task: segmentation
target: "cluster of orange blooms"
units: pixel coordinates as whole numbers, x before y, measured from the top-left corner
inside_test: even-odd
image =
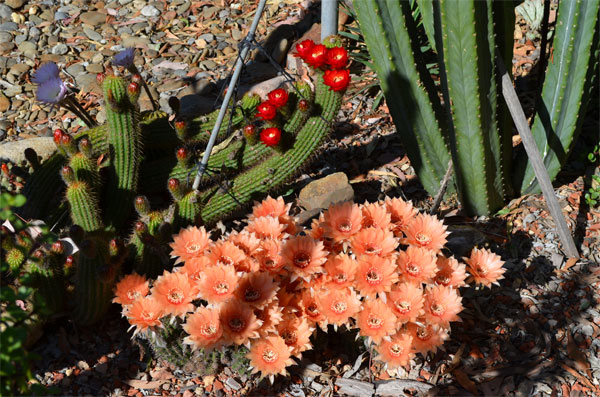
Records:
[[[397,198],[375,203],[360,205],[348,202],[333,205],[312,222],[311,228],[301,231],[289,214],[290,204],[270,197],[255,206],[244,229],[213,241],[203,227],[188,227],[175,236],[170,248],[178,266],[158,277],[151,288],[145,277],[135,274],[124,277],[117,286],[115,302],[123,304],[123,312],[137,333],[151,333],[162,324],[161,319],[179,317],[188,336],[183,341],[193,347],[210,350],[225,345],[246,345],[249,349],[248,357],[254,370],[272,379],[275,374],[285,374],[287,366],[294,364],[292,358],[311,348],[310,337],[317,326],[326,331],[328,325],[356,328],[378,352],[376,359],[385,362],[389,369],[408,365],[414,354],[437,350],[449,336],[450,322],[460,321],[459,314],[463,308],[458,289],[469,281],[488,286],[498,282],[504,272],[501,257],[483,249],[474,249],[469,258],[463,258],[466,265],[441,253],[448,233],[444,224],[434,216],[420,213],[410,203]]]

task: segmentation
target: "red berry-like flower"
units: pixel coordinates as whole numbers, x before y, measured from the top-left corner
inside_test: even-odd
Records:
[[[283,106],[287,103],[288,99],[288,94],[285,90],[280,88],[281,89],[276,89],[268,93],[268,102],[277,108],[279,108]]]
[[[336,91],[341,91],[345,90],[348,86],[350,81],[350,77],[349,70],[345,69],[341,70],[329,70],[325,71],[323,78],[326,85],[330,87],[330,90]]]
[[[326,61],[327,49],[324,45],[320,44],[312,47],[310,52],[304,59],[308,64],[314,68],[318,68],[324,65]]]
[[[304,112],[308,110],[309,108],[309,103],[307,100],[303,99],[301,99],[298,103],[298,108],[302,111]]]
[[[177,120],[175,123],[175,125],[176,129],[181,130],[185,129],[186,125],[186,122],[183,120]]]
[[[189,157],[189,151],[184,147],[182,147],[178,149],[176,153],[176,158],[180,161],[186,161]]]
[[[140,90],[140,88],[139,84],[135,82],[131,82],[128,86],[127,88],[129,93],[133,95],[135,95],[139,94]]]
[[[61,139],[64,134],[64,131],[60,129],[55,129],[53,133],[53,139],[55,143],[56,144],[58,145],[60,143]]]
[[[267,128],[262,130],[260,134],[260,140],[267,146],[274,146],[278,144],[281,138],[281,133],[280,129],[275,127],[270,127],[272,128]]]
[[[297,53],[293,55],[296,57],[301,57],[299,58],[305,59],[315,45],[315,43],[311,40],[308,39],[296,44],[296,49]]]
[[[256,131],[256,126],[252,124],[248,124],[250,125],[246,125],[243,129],[243,132],[244,136],[248,137],[252,137],[255,135]]]
[[[271,104],[268,102],[261,102],[257,107],[258,114],[257,115],[258,118],[262,118],[264,120],[271,120],[275,118],[276,114],[276,107]]]
[[[328,49],[326,55],[326,63],[335,69],[342,69],[346,67],[348,63],[348,54],[346,50],[342,47],[333,47],[335,48]]]
[[[98,73],[96,77],[96,78],[98,85],[102,86],[103,82],[105,78],[105,74],[103,73]]]

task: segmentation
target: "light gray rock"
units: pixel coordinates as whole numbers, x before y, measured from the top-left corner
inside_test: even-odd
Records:
[[[354,195],[354,191],[349,183],[347,177],[343,172],[339,172],[311,182],[300,191],[299,198],[299,204],[307,210],[313,210],[327,208],[334,203],[352,200]]]
[[[11,21],[12,22],[5,22],[1,24],[0,25],[0,31],[14,32],[15,31],[18,29],[18,25],[15,23]]]
[[[5,4],[13,9],[17,9],[20,8],[25,4],[26,0],[6,0],[5,3]]]
[[[79,18],[84,23],[92,26],[96,26],[104,23],[106,19],[106,15],[102,13],[95,11],[89,11],[91,12],[86,12],[81,14]]]
[[[424,395],[434,386],[428,383],[407,379],[400,379],[394,380],[375,381],[375,394],[382,397],[389,396],[400,396],[405,395],[404,390],[408,388],[417,390],[419,395]]]
[[[98,33],[92,29],[85,27],[84,26],[83,30],[87,37],[95,41],[100,41],[103,39],[102,35]]]
[[[240,390],[242,387],[239,382],[238,382],[232,377],[228,377],[226,381],[225,380],[225,385],[231,389],[235,391]]]
[[[141,11],[141,14],[147,17],[155,17],[160,15],[160,11],[155,7],[151,5],[146,5],[148,6],[144,6]]]
[[[69,49],[67,45],[63,43],[59,43],[52,48],[51,53],[57,55],[65,55],[68,51]]]
[[[362,397],[368,397],[372,396],[375,391],[375,387],[373,384],[353,379],[342,378],[338,378],[335,383],[336,386],[339,387],[338,391],[339,395],[344,395]]]
[[[0,32],[0,43],[7,43],[12,41],[12,36],[9,32],[1,31]]]
[[[26,159],[24,155],[25,149],[30,148],[34,149],[38,156],[41,156],[43,160],[49,158],[57,149],[52,137],[35,137],[33,138],[16,141],[5,142],[0,144],[0,160],[8,160],[15,164],[19,164]]]
[[[0,4],[0,19],[7,20],[8,20],[11,18],[12,10],[10,7],[5,4]]]

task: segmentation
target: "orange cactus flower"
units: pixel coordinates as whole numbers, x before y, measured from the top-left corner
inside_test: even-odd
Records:
[[[276,334],[277,332],[276,326],[283,320],[283,307],[279,305],[278,299],[275,299],[266,306],[261,310],[255,310],[255,314],[258,320],[262,321],[262,324],[258,331],[261,337],[265,337],[271,334]]]
[[[287,225],[286,226],[285,232],[292,235],[296,233],[296,226],[293,218],[288,214],[291,207],[291,203],[286,204],[281,196],[276,199],[269,196],[260,203],[256,203],[252,213],[249,217],[250,222],[256,218],[267,216],[271,216],[277,218],[281,224]]]
[[[395,250],[398,245],[398,242],[391,231],[388,231],[373,227],[361,229],[358,233],[353,236],[351,240],[351,245],[352,251],[356,256],[367,255],[375,255],[385,257],[391,254]]]
[[[271,216],[263,216],[254,218],[247,226],[246,230],[252,233],[255,233],[257,237],[263,239],[268,238],[277,239],[281,239],[285,236],[284,232],[288,225],[281,224],[278,218]]]
[[[390,292],[392,284],[399,280],[396,271],[396,267],[390,259],[376,256],[362,256],[359,260],[354,284],[357,290],[364,296],[369,296],[373,297],[378,293]]]
[[[230,241],[219,241],[212,247],[208,256],[212,264],[219,266],[224,266],[231,265],[236,268],[242,264],[246,258],[245,253],[233,243]]]
[[[308,320],[303,317],[298,317],[293,314],[287,314],[281,322],[277,326],[277,332],[284,340],[287,345],[292,348],[291,354],[297,358],[301,358],[301,354],[302,352],[312,348],[310,341],[310,337],[315,329],[310,326]]]
[[[464,264],[460,263],[453,257],[448,258],[444,256],[440,255],[437,259],[438,270],[434,278],[434,280],[437,284],[457,288],[465,285],[465,280],[467,276],[466,271],[466,267]]]
[[[163,307],[166,314],[170,314],[174,316],[185,317],[186,313],[190,312],[194,310],[194,306],[192,302],[197,296],[198,292],[197,288],[189,279],[187,274],[181,272],[173,273],[164,270],[163,275],[159,276],[156,280],[152,289],[152,294]]]
[[[389,341],[383,341],[376,349],[379,354],[375,358],[375,360],[383,361],[387,366],[388,368],[409,367],[410,361],[415,355],[412,349],[412,345],[413,337],[406,332],[396,333]]]
[[[202,349],[211,350],[221,345],[221,338],[223,331],[220,321],[218,309],[201,308],[197,309],[194,313],[188,316],[186,323],[182,326],[184,330],[189,335],[184,338],[184,343],[193,346],[194,349],[200,348]]]
[[[318,219],[313,219],[311,223],[311,229],[307,231],[307,234],[316,240],[320,240],[324,239],[325,234],[325,230],[323,226],[325,221],[324,213],[321,213]]]
[[[291,357],[291,348],[287,346],[283,338],[275,335],[260,340],[252,344],[249,353],[245,356],[250,360],[250,364],[253,369],[252,373],[260,372],[262,377],[269,377],[272,383],[276,374],[286,375],[286,367],[295,364]]]
[[[440,286],[434,286],[427,289],[424,297],[425,299],[424,308],[426,321],[432,324],[437,324],[448,329],[451,321],[461,321],[460,317],[457,315],[463,310],[462,299],[458,294],[456,290],[450,287]]]
[[[255,308],[260,309],[267,305],[269,303],[275,298],[278,286],[270,274],[262,272],[257,272],[244,275],[240,280],[237,288],[235,294],[239,301],[247,304]]]
[[[349,323],[350,318],[354,316],[360,309],[361,303],[355,291],[351,288],[342,288],[338,289],[331,289],[326,293],[318,297],[322,312],[325,317],[325,324],[333,324],[339,326]]]
[[[346,254],[339,254],[334,256],[330,256],[324,267],[327,274],[327,279],[331,284],[333,288],[342,288],[352,286],[354,281],[356,270],[358,266],[357,262],[353,258]]]
[[[413,351],[424,354],[431,351],[433,353],[437,352],[437,349],[442,346],[444,342],[449,336],[448,329],[435,325],[429,324],[422,320],[417,323],[408,323],[406,329],[408,334],[413,337]]]
[[[379,344],[384,339],[396,332],[396,318],[392,311],[384,302],[379,299],[372,300],[363,301],[363,306],[357,317],[357,324],[359,328],[359,332],[361,336],[369,337],[374,343]]]
[[[397,260],[398,267],[402,275],[402,280],[415,283],[419,284],[430,282],[437,272],[436,258],[434,253],[424,248],[409,246],[406,250],[399,253]]]
[[[259,337],[258,330],[262,323],[255,315],[251,307],[234,299],[221,306],[220,317],[223,330],[223,339],[226,344],[234,344],[239,345],[246,344],[251,340]]]
[[[351,237],[361,229],[362,223],[362,213],[359,206],[350,202],[345,202],[330,206],[324,215],[324,220],[323,227],[325,231],[325,236],[333,239],[336,243],[344,241],[349,241]]]
[[[281,254],[284,260],[286,267],[294,276],[302,278],[308,281],[313,274],[322,271],[322,265],[327,261],[327,253],[324,249],[323,243],[319,241],[315,241],[311,236],[294,236],[284,243]]]
[[[210,242],[209,235],[203,227],[190,226],[190,227],[181,230],[179,234],[173,237],[173,242],[169,244],[172,249],[171,256],[173,258],[177,257],[176,263],[183,262],[191,258],[202,255],[208,247]]]
[[[414,218],[417,213],[416,209],[413,207],[411,202],[406,202],[399,198],[386,198],[385,203],[386,207],[391,217],[391,227],[394,233],[397,237],[401,237],[405,228],[407,227],[410,221]]]
[[[229,242],[230,241],[243,251],[246,256],[250,256],[255,254],[260,245],[261,240],[257,238],[255,234],[245,230],[238,233],[232,233],[228,238]]]
[[[188,275],[189,279],[195,284],[199,282],[202,279],[204,270],[208,267],[212,265],[211,261],[208,257],[203,255],[203,256],[191,258],[186,261],[183,267],[181,267],[179,271]]]
[[[131,305],[137,298],[147,296],[149,292],[149,284],[145,277],[134,273],[122,278],[117,284],[115,290],[115,297],[111,302],[123,305]]]
[[[423,314],[424,297],[422,288],[419,284],[411,283],[401,283],[394,286],[388,296],[387,301],[388,304],[392,309],[398,320],[398,325],[408,322],[413,322]]]
[[[413,218],[413,219],[404,230],[406,237],[404,242],[409,245],[428,249],[436,253],[440,251],[446,243],[449,232],[446,231],[447,227],[441,220],[434,216],[426,214],[420,214]]]
[[[214,304],[220,304],[232,299],[239,282],[239,278],[234,267],[231,265],[226,266],[210,266],[205,270],[201,279],[197,284],[200,296],[209,303]]]
[[[154,296],[146,296],[136,299],[130,306],[126,313],[129,323],[135,328],[134,335],[140,333],[145,334],[153,327],[162,327],[161,318],[165,315],[163,306]]]
[[[362,207],[362,216],[363,214],[362,228],[376,227],[384,230],[388,230],[391,225],[391,215],[388,211],[385,205],[383,205],[380,203],[369,203],[365,202]]]
[[[280,274],[285,265],[283,258],[280,254],[281,250],[281,242],[278,240],[268,238],[261,241],[261,250],[257,253],[256,258],[259,264],[260,269],[268,272],[272,274]]]
[[[504,278],[503,275],[506,269],[502,267],[504,263],[500,257],[487,249],[473,249],[469,258],[463,258],[467,264],[469,272],[477,284],[481,284],[486,287],[490,287],[494,284],[499,285],[498,281]]]
[[[304,290],[301,295],[300,306],[302,309],[302,311],[306,317],[312,324],[319,324],[323,330],[327,328],[320,325],[325,319],[325,316],[322,311],[322,308],[319,301],[316,296],[316,294],[312,294],[309,290]]]

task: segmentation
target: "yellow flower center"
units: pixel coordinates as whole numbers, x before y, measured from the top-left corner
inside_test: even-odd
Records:
[[[432,335],[430,326],[426,326],[428,327],[418,327],[417,330],[416,335],[420,340],[425,341],[431,338]]]
[[[343,219],[345,220],[341,221],[338,227],[338,231],[345,233],[347,233],[351,231],[352,227],[352,221],[351,223],[350,219]]]
[[[338,314],[342,314],[346,312],[347,308],[347,306],[346,302],[342,301],[335,301],[331,306],[332,311],[333,311]]]
[[[185,247],[187,253],[191,254],[195,253],[201,249],[201,245],[194,241],[191,241],[187,243]]]
[[[217,331],[217,327],[213,324],[207,324],[202,327],[200,331],[201,334],[208,337],[213,336]]]
[[[370,314],[367,322],[368,326],[372,329],[377,329],[381,328],[384,322],[381,318],[378,317],[373,314]]]
[[[443,305],[439,303],[435,302],[430,307],[431,313],[436,316],[441,316],[445,313],[446,309],[447,308]]]
[[[223,281],[219,281],[213,288],[213,289],[218,295],[222,295],[227,293],[229,290],[229,284]]]
[[[294,265],[302,269],[307,267],[310,263],[311,256],[304,252],[298,252],[294,257]]]
[[[390,346],[389,351],[390,354],[395,357],[398,357],[402,355],[404,350],[403,346],[402,346],[399,344],[395,343]]]
[[[408,273],[412,276],[418,276],[421,272],[421,267],[413,262],[409,262],[406,266],[406,269]]]
[[[368,284],[373,285],[377,285],[381,283],[383,279],[378,271],[374,268],[370,268],[366,273],[365,277]]]
[[[417,241],[421,246],[425,246],[431,243],[432,240],[431,237],[421,232],[417,232],[415,236],[415,238]]]
[[[174,304],[179,304],[183,301],[185,296],[182,290],[178,288],[173,288],[171,289],[170,289],[167,295],[167,299],[169,303]]]
[[[273,350],[268,348],[265,348],[262,356],[263,360],[268,363],[272,363],[276,361],[277,360],[279,355]]]
[[[234,332],[238,332],[244,329],[246,325],[245,321],[238,317],[237,317],[230,319],[228,322],[230,329],[234,331]]]
[[[399,301],[394,303],[397,311],[402,314],[407,314],[411,309],[411,303],[407,301]]]

